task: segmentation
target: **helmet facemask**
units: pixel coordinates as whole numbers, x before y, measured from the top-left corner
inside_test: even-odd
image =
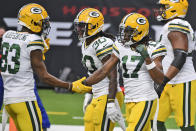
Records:
[[[47,37],[49,33],[51,28],[50,24],[49,17],[47,18],[42,20],[42,29],[41,34],[45,39]]]
[[[169,5],[165,5],[159,4],[158,3],[159,9],[155,9],[154,11],[156,19],[158,20],[156,21],[160,21],[167,20],[166,17],[166,12],[164,12],[168,9],[166,8],[169,8]]]
[[[77,35],[79,40],[82,41],[84,41],[88,35],[87,30],[88,32],[88,24],[87,23],[79,22],[74,22],[74,31],[75,31]]]
[[[138,29],[132,28],[129,26],[126,27],[121,25],[119,27],[118,41],[124,45],[125,46],[131,46],[137,42],[134,40],[134,37],[138,35],[140,33],[136,30]]]
[[[88,38],[94,35],[93,33],[93,35],[89,35],[88,32],[89,31],[94,29],[96,27],[91,24],[82,22],[74,22],[74,30],[77,34],[78,38],[80,41],[84,41]]]

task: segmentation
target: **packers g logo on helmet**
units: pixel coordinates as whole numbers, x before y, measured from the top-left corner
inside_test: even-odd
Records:
[[[30,11],[34,14],[41,14],[42,12],[41,8],[33,7],[32,7]]]
[[[100,16],[98,12],[94,11],[93,11],[89,13],[90,16],[95,18]]]
[[[138,13],[131,13],[127,15],[122,19],[122,20],[119,26],[119,31],[118,38],[119,42],[129,46],[134,44],[140,41],[146,36],[148,35],[149,31],[149,23],[146,17]]]
[[[97,34],[99,32],[103,30],[104,22],[104,18],[101,12],[96,9],[92,8],[86,8],[82,10],[81,10],[76,17],[74,21],[74,29],[78,36],[79,40],[84,41],[85,39]]]
[[[146,24],[146,22],[145,18],[141,18],[143,17],[139,18],[136,20],[138,24],[142,25]]]
[[[20,10],[18,14],[18,23],[23,26],[27,28],[33,32],[36,33],[41,33],[41,34],[46,36],[49,33],[50,29],[49,17],[46,11],[41,5],[33,3],[29,3],[31,4],[24,5]]]

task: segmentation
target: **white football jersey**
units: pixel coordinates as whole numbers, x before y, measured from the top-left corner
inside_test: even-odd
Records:
[[[22,33],[21,33],[11,30],[6,32],[3,36],[2,43],[2,55],[1,74],[3,79],[4,87],[4,104],[9,104],[23,102],[28,101],[32,101],[36,100],[35,94],[34,91],[34,84],[35,82],[31,65],[30,56],[30,51],[38,49],[43,50],[44,48],[43,42],[40,36],[34,34]]]
[[[125,93],[125,103],[131,102],[135,102],[153,100],[157,98],[157,95],[154,89],[154,83],[145,65],[145,63],[143,57],[138,53],[127,46],[127,47],[124,46],[120,43],[116,41],[114,45],[113,46],[113,53],[119,58],[120,62],[120,66],[122,70],[124,83]],[[155,42],[151,41],[150,40],[147,50],[149,54],[149,55],[152,60],[159,56],[163,56],[166,54],[166,50],[165,46]]]
[[[99,37],[90,44],[91,45],[86,46],[84,41],[82,44],[82,62],[84,66],[88,70],[88,74],[90,77],[93,73],[94,72],[102,67],[103,65],[101,61],[103,58],[112,53],[112,46],[114,42],[109,38],[105,37]],[[96,98],[100,96],[105,95],[109,93],[109,81],[108,77],[105,77],[103,80],[98,83],[93,85],[92,87],[93,97]],[[118,86],[118,91],[120,91],[120,89]]]
[[[194,70],[193,65],[192,58],[190,54],[194,48],[195,41],[194,38],[194,34],[193,30],[191,26],[187,21],[180,19],[175,19],[168,22],[168,23],[164,25],[160,36],[160,40],[159,41],[166,46],[167,52],[167,54],[163,61],[163,67],[164,73],[166,73],[168,69],[174,58],[173,48],[172,47],[171,43],[168,38],[168,36],[169,32],[174,31],[178,31],[187,34],[188,40],[188,55],[186,59],[186,61],[179,73],[168,83],[171,84],[175,84],[182,83],[193,80],[196,80],[196,74]]]

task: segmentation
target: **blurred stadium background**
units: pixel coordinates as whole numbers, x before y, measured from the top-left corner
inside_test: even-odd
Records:
[[[124,15],[131,12],[136,12],[141,13],[146,16],[149,20],[150,24],[150,34],[153,39],[157,40],[159,35],[159,31],[162,25],[156,21],[153,14],[153,10],[157,8],[156,3],[159,0],[129,0],[131,1],[123,0],[35,0],[2,0],[0,4],[0,25],[4,26],[8,29],[17,29],[17,13],[21,7],[25,4],[32,3],[36,3],[40,4],[46,8],[50,17],[51,25],[51,30],[49,36],[48,36],[51,40],[51,48],[46,54],[46,61],[45,61],[48,71],[55,76],[63,80],[69,81],[73,81],[85,75],[86,75],[85,70],[82,66],[81,59],[81,53],[80,46],[81,44],[78,40],[73,31],[73,21],[78,12],[82,9],[86,7],[91,7],[99,9],[104,15],[105,19],[105,26],[104,30],[113,34],[116,35],[118,31],[118,26],[120,22]],[[45,107],[49,116],[51,123],[57,125],[83,125],[83,116],[82,107],[84,95],[75,94],[71,94],[66,91],[62,89],[58,89],[54,87],[50,87],[42,83],[37,80],[39,93]],[[196,0],[189,0],[189,9],[188,13],[187,18],[193,27],[194,30],[196,30],[196,18],[194,13],[196,12]],[[171,129],[176,129],[177,127],[173,115],[171,115],[167,122],[167,127]],[[123,107],[123,114],[125,114],[125,110]],[[0,114],[0,120],[1,118],[1,112]]]

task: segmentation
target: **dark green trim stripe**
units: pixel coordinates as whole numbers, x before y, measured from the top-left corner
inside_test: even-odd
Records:
[[[188,126],[192,126],[190,125],[191,123],[191,82],[190,80],[189,85],[188,90],[189,88],[188,97]]]
[[[184,91],[183,98],[183,128],[185,126],[186,120],[185,122],[186,114],[185,113],[186,109],[185,111],[186,101],[186,83],[182,84],[184,85],[183,90],[184,90],[183,93]]]
[[[152,56],[163,52],[168,52],[165,50],[166,49],[162,50],[152,53],[151,57]]]
[[[26,104],[27,109],[29,113],[30,118],[32,123],[33,131],[36,131],[35,121],[34,121],[31,109],[30,108],[29,102],[25,102]]]
[[[33,40],[32,43],[35,42],[43,42],[43,40],[39,39],[41,40]]]
[[[186,28],[190,29],[189,28],[189,27],[181,24],[177,24],[171,23],[170,25],[169,23],[169,27],[171,25],[172,27],[172,25],[176,26],[180,26]]]
[[[109,131],[110,127],[110,121],[111,123],[110,119],[108,119],[106,131]]]
[[[181,28],[173,27],[169,27],[168,30],[174,31],[172,30],[177,31],[181,31],[186,33],[190,33],[190,31],[185,30]]]
[[[101,54],[97,55],[98,58],[99,56],[99,58],[104,55],[108,55],[107,54],[112,52],[112,49],[109,50]]]
[[[166,47],[162,45],[157,48],[158,49],[162,48],[166,48]]]
[[[146,101],[145,104],[145,106],[142,114],[140,118],[138,123],[137,124],[135,128],[135,131],[141,131],[144,127],[148,118],[151,111],[152,106],[153,102],[154,101]],[[150,104],[150,108],[148,111],[149,103]],[[141,130],[140,128],[141,126]],[[146,116],[148,117],[145,117]]]
[[[34,43],[30,43],[32,44],[28,44],[27,47],[36,46],[40,46],[44,48],[44,45],[42,44]]]
[[[119,54],[119,52],[114,46],[113,49],[114,50]]]
[[[32,103],[35,113],[38,124],[39,131],[41,131],[40,121],[39,118],[35,104],[35,102],[33,100]]]
[[[113,45],[108,45],[110,46],[107,46],[97,51],[96,50],[96,54],[97,54],[102,51],[108,48],[111,48],[112,46]]]
[[[104,131],[105,124],[107,113],[106,115],[107,111],[106,113],[107,104],[106,102],[105,107],[103,117],[101,127],[101,131]]]

